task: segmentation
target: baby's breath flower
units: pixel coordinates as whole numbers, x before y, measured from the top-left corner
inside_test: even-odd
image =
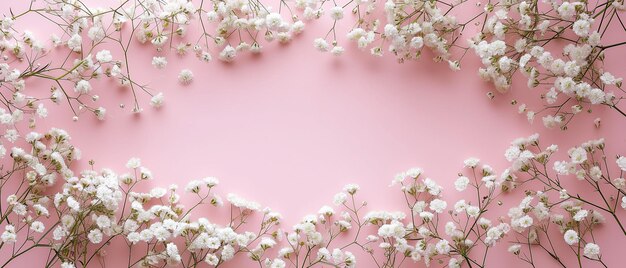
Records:
[[[193,79],[193,73],[188,69],[184,69],[182,70],[181,70],[178,76],[178,80],[183,84],[188,85],[186,84],[190,84]]]

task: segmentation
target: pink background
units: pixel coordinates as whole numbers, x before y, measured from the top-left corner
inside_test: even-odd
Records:
[[[462,169],[462,161],[471,156],[479,157],[500,172],[507,166],[502,153],[513,139],[539,132],[543,146],[558,142],[562,151],[587,140],[605,136],[610,154],[625,153],[624,118],[606,108],[596,108],[593,114],[575,119],[567,131],[544,129],[539,118],[531,126],[509,101],[527,93],[523,82],[511,93],[489,100],[485,93],[493,89],[477,76],[478,62],[469,54],[459,72],[451,72],[445,64],[433,64],[427,55],[418,63],[398,64],[391,54],[379,59],[360,51],[341,36],[341,41],[347,48],[346,54],[339,58],[317,52],[312,46],[312,40],[326,32],[326,23],[308,24],[304,34],[288,45],[266,44],[264,53],[258,56],[243,55],[230,65],[219,62],[201,63],[192,57],[168,56],[169,64],[165,70],[156,70],[150,64],[151,57],[158,54],[150,46],[135,46],[131,69],[136,79],[165,94],[166,102],[160,110],[150,109],[147,98],[143,98],[144,112],[139,115],[130,114],[131,92],[110,82],[103,82],[96,87],[109,114],[103,123],[86,114],[76,124],[66,107],[51,109],[51,116],[39,127],[62,127],[69,131],[75,145],[83,151],[82,169],[88,160],[95,159],[97,168],[110,167],[121,173],[125,171],[124,165],[130,157],[139,157],[155,176],[152,186],[185,185],[187,181],[207,176],[215,176],[221,179],[220,193],[234,192],[283,213],[285,220],[284,228],[288,229],[305,215],[316,212],[322,205],[331,203],[333,196],[347,183],[361,184],[361,198],[369,201],[369,209],[397,209],[402,203],[397,188],[387,188],[395,174],[415,166],[423,168],[427,176],[437,180],[447,189],[444,196],[454,199],[453,181]],[[618,265],[624,237],[610,240],[600,240],[606,263]],[[614,74],[626,75],[618,61],[626,56],[623,50],[606,59]],[[181,86],[177,81],[178,71],[190,68],[196,77],[189,86]],[[492,264],[505,262],[512,267],[525,267],[522,261],[507,262],[513,255],[494,253]],[[602,117],[603,124],[598,130],[592,125],[595,117]],[[361,256],[359,267],[370,267],[369,260]],[[612,231],[610,226],[599,237],[609,237]],[[509,208],[517,199],[503,205]],[[508,246],[500,245],[501,253]],[[120,103],[127,105],[124,109],[118,107]],[[529,105],[539,107],[539,101]]]

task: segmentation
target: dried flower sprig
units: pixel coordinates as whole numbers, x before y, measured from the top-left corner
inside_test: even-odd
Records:
[[[566,161],[552,161],[553,154],[558,150],[558,146],[552,145],[546,148],[540,147],[538,137],[536,134],[526,139],[515,140],[504,156],[513,164],[505,173],[507,189],[512,190],[516,188],[524,189],[526,195],[517,207],[511,208],[508,214],[513,228],[516,232],[515,244],[508,250],[533,266],[532,250],[544,251],[563,267],[569,267],[563,262],[566,258],[557,252],[562,238],[570,248],[580,267],[584,266],[580,259],[587,259],[598,262],[606,267],[599,250],[600,249],[593,233],[598,226],[608,221],[615,223],[625,236],[623,214],[618,212],[625,207],[624,188],[626,184],[623,177],[626,166],[626,158],[619,156],[616,161],[619,176],[611,176],[615,171],[609,164],[605,150],[606,145],[603,139],[589,141],[570,149],[568,153],[570,159]],[[580,191],[573,190],[576,182],[583,183],[584,190]],[[610,215],[611,219],[605,220],[605,215]],[[569,181],[573,176],[577,180]]]
[[[497,90],[503,92],[507,91],[512,87],[515,74],[519,71],[526,77],[528,88],[542,88],[541,98],[545,101],[544,107],[531,108],[522,103],[518,109],[532,122],[536,115],[542,115],[543,124],[547,127],[558,127],[565,129],[574,116],[585,110],[591,112],[593,105],[605,105],[626,117],[626,113],[617,106],[626,94],[622,87],[622,80],[604,69],[603,64],[606,50],[625,46],[626,42],[606,44],[606,36],[609,28],[618,26],[626,33],[620,15],[625,9],[623,1],[585,2],[551,1],[543,3],[539,1],[508,1],[488,4],[485,8],[489,15],[482,27],[482,31],[470,41],[483,65],[479,73],[485,80],[493,82]]]
[[[277,238],[281,215],[266,208],[262,210],[259,204],[232,194],[228,195],[230,220],[223,226],[204,218],[192,219],[192,212],[205,205],[219,207],[223,205],[222,199],[212,191],[220,181],[212,177],[190,182],[184,190],[198,197],[198,201],[189,209],[185,209],[180,200],[176,185],[172,185],[167,189],[158,187],[146,192],[133,191],[141,182],[152,179],[151,171],[141,165],[140,159],[131,159],[126,165],[133,172],[119,175],[108,169],[100,171],[86,170],[76,177],[70,167],[71,162],[80,157],[80,152],[71,145],[69,135],[63,130],[53,129],[45,134],[29,133],[25,139],[29,146],[25,148],[12,147],[9,161],[12,165],[3,168],[3,175],[0,179],[0,191],[15,193],[5,197],[7,206],[0,208],[0,223],[4,230],[1,236],[0,250],[11,252],[0,265],[18,262],[34,249],[48,249],[50,253],[45,261],[47,267],[60,264],[64,267],[87,266],[104,255],[106,247],[110,242],[119,237],[125,240],[129,248],[128,267],[150,267],[163,263],[193,266],[203,262],[216,266],[241,253],[255,254],[261,257],[268,248],[259,245]],[[250,222],[258,222],[258,231],[251,232]],[[262,213],[262,219],[251,218],[254,212]],[[61,181],[63,185],[59,187],[57,181]],[[2,150],[3,157],[7,150]]]
[[[469,47],[462,46],[458,42],[465,28],[485,14],[480,10],[475,15],[463,22],[459,22],[454,13],[463,4],[468,1],[449,2],[443,1],[394,1],[390,0],[382,4],[375,1],[350,1],[342,5],[333,1],[334,5],[330,10],[330,16],[333,21],[333,25],[324,38],[317,38],[314,43],[316,48],[321,51],[329,51],[334,54],[341,54],[345,49],[338,45],[336,27],[338,21],[344,18],[345,9],[355,15],[357,22],[347,35],[348,39],[354,41],[360,49],[369,48],[372,55],[382,56],[386,49],[398,58],[399,62],[420,59],[424,48],[430,49],[433,53],[433,60],[437,62],[447,62],[452,70],[460,70],[460,61],[465,55]],[[307,5],[304,10],[305,18],[313,18],[320,17],[323,13],[323,5],[329,1],[321,1],[319,6],[313,5]],[[384,9],[384,17],[379,14],[379,9]],[[333,48],[326,42],[330,39]],[[454,53],[455,48],[460,51]]]

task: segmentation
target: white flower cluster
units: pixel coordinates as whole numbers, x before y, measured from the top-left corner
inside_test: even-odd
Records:
[[[241,223],[245,223],[247,216],[253,211],[259,211],[260,205],[229,193],[228,200],[234,207],[241,209],[236,223],[234,218],[229,225],[223,226],[213,223],[208,219],[202,217],[195,221],[189,220],[191,210],[185,211],[180,203],[181,196],[176,193],[177,185],[171,185],[169,189],[155,188],[148,193],[142,193],[130,192],[129,196],[131,204],[130,216],[124,220],[123,231],[127,239],[131,244],[144,243],[151,245],[167,244],[162,252],[150,252],[141,259],[141,265],[150,267],[164,263],[179,265],[182,259],[175,243],[176,239],[183,239],[188,246],[185,251],[190,254],[204,256],[203,260],[208,264],[214,266],[234,258],[235,254],[243,250],[257,253],[259,257],[276,242],[270,242],[263,232],[257,233],[248,231],[242,232],[236,232]],[[185,188],[186,192],[201,196],[201,201],[197,204],[202,204],[208,200],[208,204],[218,207],[223,204],[219,196],[211,193],[212,189],[219,184],[219,179],[212,177],[208,177],[203,179],[190,181]],[[266,231],[279,224],[281,215],[266,208],[263,212],[265,216],[261,224],[262,228]],[[131,159],[127,166],[137,169],[143,170],[138,159]],[[255,248],[247,249],[251,243],[262,237],[261,243]],[[125,175],[125,183],[133,185],[136,181]],[[159,199],[159,204],[150,206],[146,208],[144,204],[150,203]]]
[[[348,32],[347,38],[356,43],[359,48],[364,49],[369,48],[371,55],[382,56],[386,50],[397,56],[400,61],[419,59],[425,47],[433,51],[435,55],[434,61],[447,61],[451,69],[456,70],[460,69],[459,61],[452,60],[451,49],[456,41],[463,25],[459,24],[455,16],[440,7],[437,2],[417,0],[407,1],[397,1],[389,0],[384,3],[385,16],[382,24],[376,12],[378,3],[374,1],[361,1],[351,2],[342,7],[336,5],[330,9],[330,17],[336,21],[343,18],[344,9],[359,10],[357,25]],[[328,44],[329,35],[315,40],[314,45],[317,50],[324,52],[330,51],[334,55],[341,55],[345,49],[337,44],[336,22],[328,33],[333,33],[332,46]],[[323,7],[314,4],[306,6],[304,13],[306,17],[320,17],[323,11]]]
[[[600,248],[594,238],[594,233],[599,225],[606,222],[604,214],[611,214],[611,218],[616,221],[618,226],[622,226],[622,218],[615,213],[619,206],[626,207],[623,203],[626,184],[625,178],[609,176],[608,163],[601,159],[606,159],[605,150],[606,145],[604,139],[592,140],[570,149],[568,153],[569,161],[550,161],[558,148],[555,144],[544,148],[539,146],[539,138],[537,134],[526,138],[521,138],[513,142],[511,147],[506,151],[505,156],[512,165],[503,175],[509,190],[523,185],[535,183],[538,188],[525,190],[526,195],[517,206],[509,209],[508,215],[511,227],[516,233],[517,241],[540,245],[555,243],[556,239],[563,239],[566,245],[584,248],[583,252],[574,252],[579,258],[583,256],[591,260],[601,262]],[[571,192],[564,186],[572,184],[564,182],[571,177],[577,178],[571,182],[583,182],[593,191]],[[626,170],[626,158],[619,156],[615,162],[622,172]],[[524,259],[524,254],[520,254],[522,247],[518,245],[510,246],[509,251]],[[555,235],[549,226],[557,226],[562,235]],[[610,190],[612,200],[622,200],[622,205],[605,198]],[[557,256],[553,247],[549,253]]]
[[[467,51],[472,48],[481,60],[480,76],[494,83],[497,90],[506,91],[513,85],[514,75],[518,70],[527,77],[529,87],[546,87],[540,98],[546,101],[544,110],[520,104],[518,111],[532,121],[541,112],[544,126],[566,128],[574,115],[591,110],[593,104],[608,106],[626,116],[617,104],[625,97],[620,94],[622,79],[603,69],[602,62],[608,49],[621,46],[626,43],[603,44],[601,38],[610,23],[599,22],[597,18],[609,11],[599,3],[548,1],[545,7],[533,8],[538,3],[518,1],[486,5],[484,10],[462,23],[458,22],[454,13],[463,2],[428,1],[422,0],[376,2],[360,0],[344,4],[314,0],[309,1],[281,2],[277,11],[257,0],[249,2],[236,0],[210,1],[168,0],[164,1],[144,0],[123,1],[118,7],[94,8],[84,3],[64,0],[49,2],[33,1],[30,9],[18,15],[5,17],[0,23],[0,52],[6,52],[5,63],[0,63],[0,84],[8,86],[11,91],[3,101],[4,106],[47,117],[47,110],[42,101],[49,99],[56,103],[70,106],[76,121],[82,113],[91,113],[101,120],[105,118],[107,109],[93,104],[100,98],[91,80],[105,76],[117,81],[120,86],[132,90],[132,112],[141,112],[138,94],[144,93],[150,96],[150,105],[157,108],[163,105],[164,93],[154,92],[131,76],[128,64],[133,37],[140,43],[151,43],[157,54],[152,59],[152,65],[158,69],[166,68],[168,61],[167,49],[179,55],[192,54],[205,63],[215,58],[227,62],[233,61],[244,52],[259,53],[264,42],[289,42],[306,28],[303,20],[320,19],[327,11],[334,24],[325,36],[313,40],[315,49],[341,56],[345,50],[338,42],[338,24],[350,13],[356,16],[356,23],[345,35],[358,46],[380,57],[388,50],[401,61],[418,59],[422,55],[433,55],[435,61],[445,61],[451,69],[458,70]],[[59,27],[50,36],[54,50],[29,31],[18,31],[14,24],[30,12]],[[52,88],[49,98],[25,93],[26,80],[46,80]],[[485,22],[480,33],[470,41],[470,48],[458,44],[467,25],[474,23],[480,25],[483,17]],[[184,68],[177,77],[182,84],[190,84],[194,73]],[[625,4],[621,1],[611,1],[611,10],[623,13]],[[64,62],[46,64],[49,58],[63,53]]]
[[[42,241],[51,238],[46,236],[50,231],[43,222],[49,222],[45,219],[56,213],[50,212],[52,199],[48,192],[59,178],[66,180],[73,177],[73,172],[69,167],[72,161],[80,158],[80,151],[70,144],[70,137],[65,131],[54,128],[44,133],[30,132],[23,137],[25,147],[19,147],[17,140],[19,136],[16,129],[8,129],[3,138],[17,145],[10,149],[10,157],[7,157],[7,149],[0,144],[0,157],[5,164],[12,162],[12,169],[7,169],[7,173],[3,176],[1,189],[13,193],[3,196],[6,207],[1,210],[2,218],[1,223],[5,223],[3,232],[1,236],[2,244],[12,244],[29,239]],[[22,120],[2,111],[1,117],[5,124],[13,120]],[[20,187],[13,189],[6,186],[13,184]],[[77,205],[77,200],[72,200],[72,207]]]
[[[491,221],[482,216],[488,204],[492,202],[496,195],[495,179],[492,179],[494,171],[485,164],[482,168],[482,181],[475,177],[472,186],[475,190],[481,188],[488,194],[484,200],[476,200],[468,202],[463,199],[458,200],[452,208],[448,210],[448,204],[442,197],[443,188],[430,178],[420,179],[419,176],[424,172],[419,168],[413,168],[397,175],[391,185],[399,184],[409,206],[409,212],[414,215],[409,220],[403,212],[371,211],[363,218],[366,223],[378,226],[377,235],[368,235],[367,243],[381,242],[377,246],[384,250],[387,257],[397,254],[408,256],[415,262],[422,261],[428,266],[432,260],[447,258],[449,267],[460,267],[464,257],[460,252],[472,249],[478,241],[488,247],[493,246],[507,234],[510,228],[508,224],[502,223],[492,225]],[[460,175],[454,187],[463,192],[470,183],[470,178]],[[453,219],[445,223],[445,235],[440,233],[438,226],[441,219],[446,217],[449,212]],[[479,160],[475,158],[470,158],[463,162],[467,168],[475,169],[479,164]],[[473,226],[470,230],[461,227],[465,225]],[[414,245],[408,241],[418,241]]]
[[[96,102],[100,98],[93,89],[91,80],[106,76],[116,79],[124,86],[137,87],[128,75],[123,73],[121,61],[114,58],[115,54],[108,49],[100,48],[108,33],[102,9],[82,9],[66,1],[58,1],[40,9],[50,12],[55,9],[63,12],[54,12],[47,22],[57,22],[58,29],[65,33],[62,38],[53,33],[50,38],[55,48],[44,48],[42,41],[29,31],[19,32],[12,26],[14,21],[7,17],[2,23],[1,27],[2,37],[0,41],[0,51],[9,52],[13,59],[6,55],[0,66],[0,85],[4,85],[12,94],[13,98],[4,99],[3,104],[8,107],[14,107],[26,113],[33,113],[42,118],[47,116],[47,110],[41,101],[48,100],[58,104],[67,103],[73,111],[76,120],[81,113],[86,112],[92,113],[100,119],[104,119],[105,111],[104,107],[93,107],[86,99]],[[52,83],[49,97],[27,93],[25,81],[34,79],[45,80]],[[51,55],[58,55],[62,51],[66,52],[65,60],[60,63],[41,63],[51,61]]]
[[[137,39],[143,43],[150,42],[159,49],[167,45],[172,46],[173,38],[186,36],[190,25],[197,26],[202,32],[196,43],[181,43],[174,48],[178,54],[186,54],[191,49],[197,58],[206,62],[211,61],[213,57],[210,51],[216,47],[220,50],[216,53],[219,59],[226,62],[233,61],[239,53],[247,51],[253,53],[260,53],[262,48],[260,34],[267,43],[276,40],[282,43],[287,43],[296,35],[302,32],[306,25],[294,15],[291,22],[259,1],[248,2],[232,0],[213,2],[202,2],[200,6],[191,1],[170,0],[162,2],[141,1],[125,16],[131,18],[138,16],[142,24],[136,35]],[[164,66],[165,60],[161,57],[157,57],[152,63],[159,68]],[[231,36],[240,36],[236,44],[231,43]],[[244,34],[247,39],[241,38]],[[209,30],[214,28],[214,32]]]
[[[531,110],[524,104],[520,105],[519,112],[524,113],[531,123],[539,111],[547,113],[541,118],[546,127],[565,127],[574,115],[599,104],[614,107],[619,98],[612,91],[621,87],[622,80],[603,70],[602,65],[605,50],[608,46],[602,46],[600,28],[594,29],[594,18],[600,8],[595,8],[590,4],[579,2],[555,1],[550,0],[546,3],[553,9],[545,12],[536,2],[522,1],[506,4],[488,5],[484,8],[489,15],[482,32],[469,42],[484,66],[478,72],[484,80],[493,82],[498,91],[504,92],[510,90],[517,70],[526,77],[528,88],[542,87],[546,89],[541,98],[545,101],[546,109]],[[565,45],[556,43],[565,40]],[[573,32],[573,36],[568,36],[569,31]],[[554,54],[551,50],[558,50]]]
[[[314,248],[317,253],[311,256],[312,262],[328,263],[340,267],[356,267],[356,258],[350,251],[344,251],[339,248],[332,249],[332,251],[327,248],[335,237],[341,233],[345,233],[352,228],[352,219],[349,215],[345,213],[339,217],[335,217],[335,211],[330,207],[326,206],[320,210],[318,215],[306,215],[301,222],[293,226],[293,231],[286,234],[288,246],[280,249],[278,253],[278,257],[286,259],[300,255],[301,251]],[[329,232],[325,232],[324,228],[329,228]],[[329,237],[324,237],[327,233]]]
[[[203,256],[203,261],[214,266],[232,259],[239,252],[256,252],[256,248],[247,248],[258,239],[262,239],[259,247],[265,250],[270,247],[271,233],[275,233],[274,227],[280,223],[281,215],[268,209],[263,210],[264,218],[260,224],[261,228],[258,232],[237,230],[245,225],[251,212],[260,210],[258,204],[230,194],[228,200],[238,211],[233,211],[231,221],[225,226],[220,226],[203,217],[191,222],[190,216],[195,207],[206,203],[217,207],[222,205],[221,198],[210,191],[219,184],[218,178],[210,177],[190,182],[185,190],[201,198],[197,205],[186,211],[180,202],[181,198],[176,191],[178,187],[172,184],[168,189],[156,187],[146,193],[124,190],[125,186],[131,189],[140,182],[152,179],[152,173],[136,158],[130,159],[126,165],[134,175],[126,174],[118,175],[106,168],[101,171],[86,170],[76,177],[70,167],[70,163],[81,155],[69,142],[70,138],[64,130],[53,129],[43,134],[31,132],[24,139],[32,148],[28,150],[13,146],[9,159],[16,168],[13,172],[24,173],[19,190],[5,199],[9,208],[1,210],[4,219],[10,220],[14,224],[6,224],[0,238],[4,244],[25,243],[31,242],[39,247],[46,246],[55,251],[55,256],[65,261],[61,267],[74,267],[74,262],[102,253],[101,248],[117,236],[125,237],[131,247],[141,243],[152,249],[140,256],[136,263],[142,267],[151,267],[164,264],[177,265],[185,261],[185,253]],[[62,188],[54,193],[49,193],[60,176],[63,182]],[[189,247],[179,250],[178,241],[184,241]],[[28,251],[31,247],[17,250],[18,256]],[[93,250],[89,244],[99,245]],[[86,248],[78,251],[70,250],[75,248]],[[10,175],[9,179],[20,176]]]
[[[303,260],[315,263],[326,263],[336,267],[356,267],[356,257],[351,252],[342,250],[343,247],[330,249],[329,247],[335,238],[341,234],[347,233],[354,227],[360,230],[362,226],[357,217],[359,211],[366,205],[363,204],[357,208],[354,202],[354,197],[357,193],[360,187],[355,184],[349,184],[344,187],[344,190],[336,195],[334,202],[336,206],[341,206],[345,208],[351,207],[350,212],[346,211],[338,213],[331,206],[324,206],[319,210],[317,214],[311,214],[306,216],[297,224],[292,227],[293,231],[286,233],[288,247],[281,248],[278,254],[281,258],[289,259],[298,256],[311,249],[315,249],[318,253],[310,256],[310,260]],[[351,202],[346,201],[350,198]]]

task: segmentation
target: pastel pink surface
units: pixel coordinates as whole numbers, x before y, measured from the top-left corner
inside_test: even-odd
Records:
[[[133,51],[132,73],[136,79],[165,94],[166,104],[159,110],[151,109],[143,98],[144,113],[137,115],[130,114],[131,92],[107,81],[97,85],[102,104],[109,110],[104,123],[86,115],[72,123],[70,110],[52,108],[50,117],[39,128],[62,127],[69,131],[73,141],[83,152],[82,168],[87,168],[86,160],[94,159],[98,168],[109,167],[122,172],[129,157],[138,157],[156,175],[150,186],[184,185],[190,180],[210,176],[217,176],[221,181],[218,191],[223,194],[233,192],[281,212],[286,219],[283,228],[288,229],[305,215],[316,212],[322,205],[331,203],[333,195],[349,182],[361,185],[361,199],[368,200],[369,209],[392,209],[403,203],[397,188],[387,187],[395,174],[415,166],[423,167],[426,176],[436,179],[447,189],[453,189],[453,181],[462,169],[462,160],[475,155],[501,172],[506,166],[503,152],[514,138],[540,133],[543,146],[557,142],[563,150],[587,140],[605,136],[611,154],[626,153],[623,118],[613,111],[598,107],[592,115],[576,119],[567,131],[544,129],[539,119],[532,125],[509,104],[510,100],[520,98],[527,89],[521,84],[510,93],[491,100],[486,97],[486,92],[493,89],[477,76],[478,61],[466,60],[460,72],[451,72],[445,64],[433,64],[426,55],[420,62],[399,64],[391,55],[383,58],[372,57],[349,44],[347,54],[339,58],[316,52],[310,43],[325,31],[325,27],[312,24],[305,33],[288,45],[268,44],[260,56],[244,55],[231,64],[216,62],[204,64],[190,57],[170,56],[166,70],[156,70],[149,64],[152,56],[158,55],[152,48],[137,46]],[[606,262],[619,267],[621,246],[626,240],[620,238],[600,240]],[[493,254],[489,262],[496,266],[524,267],[521,261],[510,262],[511,254]],[[608,65],[620,75],[625,74],[619,63],[626,55],[623,51],[607,58]],[[183,86],[176,80],[180,69],[191,69],[196,77],[190,85]],[[111,268],[125,265],[125,258],[106,258]],[[40,267],[36,258],[27,258],[23,264],[28,267]],[[594,117],[601,117],[604,124],[597,130],[593,125]],[[363,257],[359,267],[372,267],[368,259]],[[108,255],[128,254],[111,247]],[[609,228],[598,236],[608,238],[613,230]],[[530,107],[540,107],[540,102],[528,102]],[[453,198],[455,193],[448,190],[444,196]]]

